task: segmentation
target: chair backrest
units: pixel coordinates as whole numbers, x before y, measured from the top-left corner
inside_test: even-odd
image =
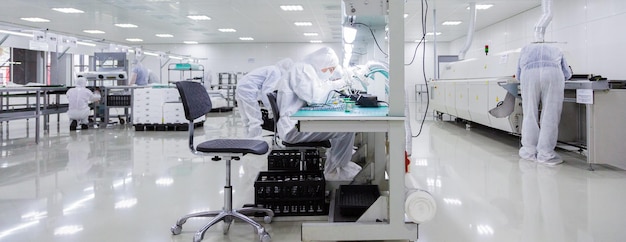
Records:
[[[278,120],[280,117],[280,115],[277,103],[277,92],[276,90],[274,91],[266,94],[268,98],[273,115],[274,130],[273,143],[273,144],[277,144],[277,140],[278,132],[277,128],[278,124]]]
[[[211,100],[207,92],[202,84],[197,82],[189,81],[180,81],[175,83],[181,97],[182,103],[184,108],[185,118],[192,122],[196,119],[210,112],[212,108]]]
[[[274,91],[266,94],[270,103],[271,108],[273,113],[273,117],[275,124],[277,123],[280,116],[277,103],[277,92],[276,90]]]

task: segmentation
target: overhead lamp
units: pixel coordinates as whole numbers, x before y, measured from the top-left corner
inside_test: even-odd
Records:
[[[357,30],[357,29],[351,26],[344,26],[343,29],[343,38],[345,43],[349,43],[349,44],[353,43],[356,38]]]
[[[183,60],[183,58],[181,57],[170,55],[168,56],[170,59]]]
[[[187,16],[187,17],[193,20],[211,20],[211,18],[205,15],[191,15]]]
[[[25,37],[31,37],[34,35],[32,34],[24,33],[20,32],[5,30],[0,30],[0,33],[10,34],[13,35]]]
[[[183,41],[183,43],[188,44],[198,44],[198,42],[196,41]]]
[[[106,32],[99,30],[83,30],[83,32],[91,34],[103,34]]]
[[[175,37],[171,34],[156,34],[155,36],[163,38],[168,38]]]
[[[77,41],[77,44],[80,45],[94,47],[97,45],[93,43],[91,43],[79,41]]]
[[[314,36],[318,36],[320,34],[313,32],[311,33],[305,33],[302,35],[310,37]]]
[[[301,5],[281,5],[280,8],[284,11],[303,11],[303,6]]]
[[[312,26],[312,22],[294,22],[294,25],[301,27],[302,26]]]
[[[144,40],[137,38],[127,38],[126,41],[133,42],[141,42]]]
[[[352,53],[353,47],[353,45],[351,44],[344,44],[344,52],[347,53]]]
[[[221,28],[219,29],[218,30],[218,31],[223,32],[236,32],[236,30],[231,28]]]
[[[404,18],[406,18],[410,15],[405,13],[404,16]]]
[[[123,23],[121,24],[115,24],[115,26],[123,28],[137,28],[138,26],[133,24]]]
[[[255,40],[251,37],[241,37],[238,39],[245,41],[250,41]]]
[[[440,32],[432,33],[434,32],[429,32],[425,34],[430,36],[434,35],[439,35],[443,34]]]
[[[32,22],[50,22],[50,20],[36,17],[24,17],[26,18],[21,18],[21,20]]]
[[[485,10],[490,8],[494,6],[493,4],[476,4],[475,7],[477,10]],[[470,8],[471,7],[467,7],[468,11]]]
[[[156,57],[159,57],[159,54],[154,53],[150,52],[146,52],[148,51],[142,53],[145,55],[152,56]]]
[[[323,41],[321,40],[311,40],[310,43],[323,43]]]
[[[78,9],[72,8],[52,8],[52,10],[64,13],[84,13],[84,11]]]

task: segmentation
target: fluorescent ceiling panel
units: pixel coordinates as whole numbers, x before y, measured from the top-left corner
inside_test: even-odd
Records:
[[[64,13],[84,13],[84,11],[78,9],[72,8],[52,8],[52,10]]]
[[[32,22],[50,22],[50,20],[42,18],[34,17],[24,17],[26,18],[21,18],[21,20]]]
[[[187,16],[187,17],[193,20],[211,20],[211,18],[205,15],[191,15]]]
[[[301,5],[281,5],[280,8],[284,11],[303,11],[303,6]]]

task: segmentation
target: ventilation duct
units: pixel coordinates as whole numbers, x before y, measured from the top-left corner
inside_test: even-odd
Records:
[[[475,26],[476,18],[476,4],[475,2],[471,2],[469,7],[470,9],[470,16],[467,37],[464,47],[462,49],[459,54],[459,60],[463,60],[472,43]]]
[[[553,14],[552,13],[552,5],[553,1],[551,0],[542,0],[542,11],[543,13],[539,21],[535,26],[535,41],[538,42],[544,42],[545,38],[545,32],[547,27],[550,23],[552,19]]]

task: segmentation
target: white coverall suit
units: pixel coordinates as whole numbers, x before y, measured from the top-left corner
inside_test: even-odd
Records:
[[[549,164],[558,164],[562,161],[555,151],[558,135],[558,129],[564,97],[564,81],[571,78],[572,73],[562,53],[558,48],[545,43],[534,43],[524,47],[521,51],[518,65],[517,76],[521,84],[521,89],[523,113],[522,134],[521,138],[522,146],[519,151],[520,158],[531,160],[536,160],[541,163]],[[540,120],[538,125],[538,109],[540,101],[542,107]]]
[[[66,93],[68,100],[68,110],[67,114],[70,120],[77,120],[79,124],[89,124],[88,117],[90,113],[89,103],[99,101],[101,97],[99,93],[94,93],[90,90],[85,87],[87,82],[85,78],[78,78],[77,80],[76,87],[69,89]]]
[[[296,121],[290,119],[290,116],[296,112],[302,107],[308,104],[319,103],[324,103],[330,91],[341,87],[337,85],[345,85],[345,81],[329,81],[333,71],[328,68],[335,68],[338,64],[338,58],[332,49],[324,47],[306,56],[302,62],[295,63],[289,72],[287,79],[279,84],[277,99],[278,108],[281,114],[278,124],[278,129],[279,137],[283,140],[290,143],[307,142],[315,142],[319,141],[330,140],[331,147],[326,154],[327,157],[325,165],[324,175],[327,180],[351,180],[360,171],[361,167],[351,161],[355,134],[351,132],[334,133],[328,132],[299,132],[296,127]]]
[[[263,102],[264,106],[271,110],[267,94],[276,90],[276,85],[285,75],[286,71],[290,69],[293,64],[291,59],[286,58],[280,61],[275,65],[268,66],[255,69],[245,75],[242,79],[238,81],[235,97],[239,108],[239,112],[244,126],[244,135],[246,138],[261,139],[262,130],[261,126],[263,123],[260,107],[258,102],[259,98]]]

